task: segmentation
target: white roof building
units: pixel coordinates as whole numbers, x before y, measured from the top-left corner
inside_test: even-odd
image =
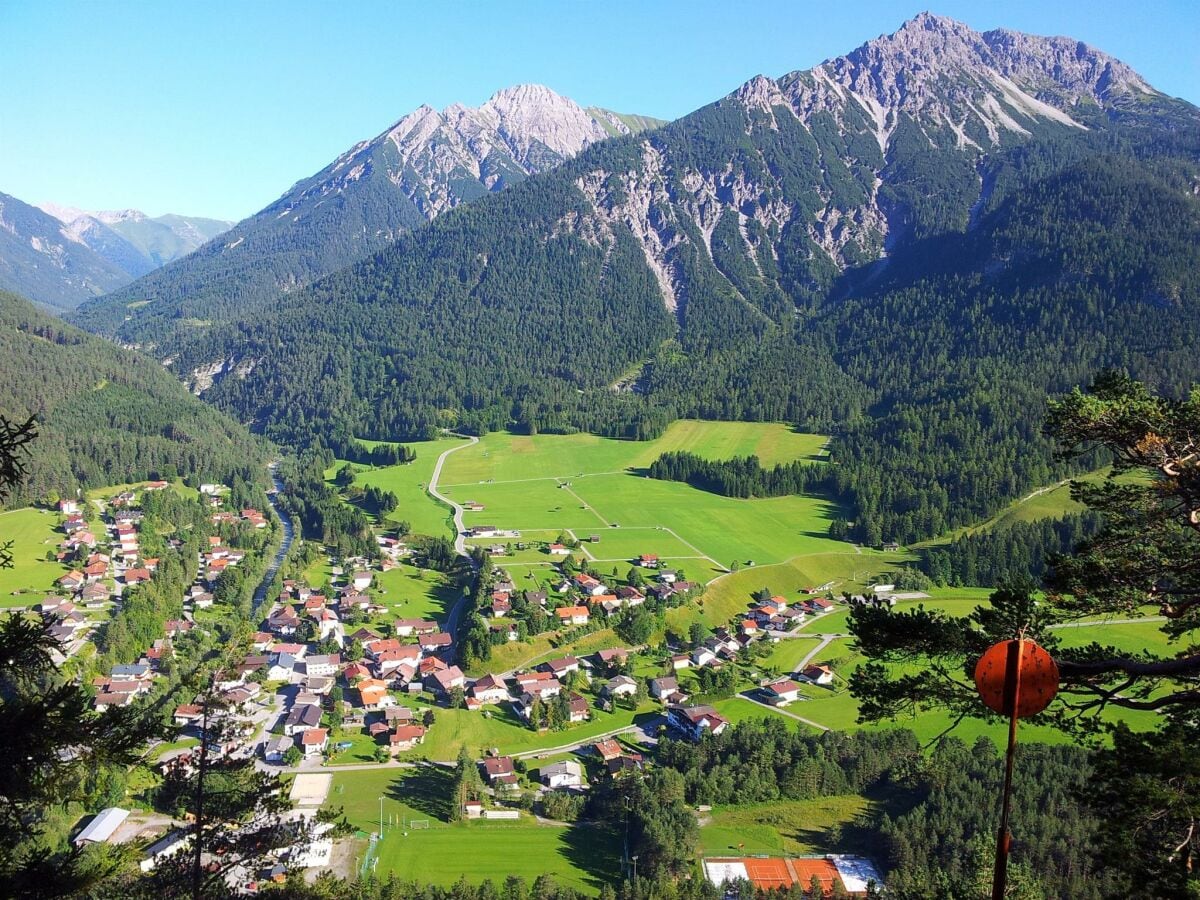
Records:
[[[77,847],[87,844],[107,842],[129,815],[129,811],[114,806],[103,810],[95,816],[91,823],[73,840]]]

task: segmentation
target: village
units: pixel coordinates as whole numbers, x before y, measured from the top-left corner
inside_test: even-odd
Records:
[[[509,545],[485,544],[480,571],[456,635],[435,618],[395,618],[377,586],[381,575],[399,566],[416,566],[406,535],[380,528],[375,557],[327,558],[328,579],[320,588],[294,576],[278,582],[278,593],[257,609],[258,621],[245,652],[212,675],[211,691],[179,699],[170,716],[178,738],[155,757],[162,778],[194,775],[202,750],[211,759],[245,759],[290,784],[291,818],[308,825],[303,838],[265,871],[235,873],[242,887],[300,868],[314,874],[330,866],[337,853],[327,825],[313,826],[339,767],[455,766],[455,754],[473,752],[482,788],[465,796],[455,814],[465,819],[513,819],[532,810],[552,817],[585,795],[597,778],[625,778],[651,764],[656,743],[664,737],[693,741],[723,734],[732,724],[719,699],[734,697],[781,710],[832,684],[836,674],[828,665],[806,664],[775,676],[758,664],[773,645],[795,636],[805,621],[827,614],[839,604],[831,592],[812,589],[796,600],[764,593],[725,626],[647,640],[633,621],[694,603],[704,590],[650,553],[637,556],[623,579],[594,571],[571,538],[518,545],[541,552],[549,561],[543,587],[521,591],[501,564]],[[58,579],[61,596],[47,597],[37,610],[53,624],[66,656],[80,652],[97,623],[83,611],[118,606],[126,592],[153,579],[160,560],[141,553],[142,498],[170,487],[163,481],[95,503],[104,529],[73,500],[59,502],[64,537],[55,557],[77,566]],[[92,681],[97,709],[138,703],[153,692],[178,639],[223,613],[219,585],[226,572],[246,561],[248,551],[222,536],[270,529],[270,518],[256,508],[225,509],[226,486],[201,485],[213,533],[197,553],[195,575],[183,598],[182,611],[137,657],[115,664]],[[459,636],[482,622],[490,645],[517,644],[543,632],[565,652],[511,668],[464,671]],[[76,843],[149,841],[132,811],[111,806],[98,812],[75,837]],[[439,718],[476,716],[496,744],[465,745],[438,739]],[[190,845],[186,821],[177,821],[144,849],[144,870]],[[468,540],[520,539],[520,534],[480,525],[466,531]],[[572,650],[599,629],[612,629],[617,638],[585,653]],[[503,746],[519,728],[531,735],[509,753]],[[891,585],[885,585],[870,602],[886,602]]]

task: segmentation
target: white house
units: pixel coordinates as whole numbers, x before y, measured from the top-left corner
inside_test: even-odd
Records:
[[[583,783],[582,768],[579,763],[569,760],[542,767],[539,772],[540,779],[548,787],[553,789],[557,788],[579,786]]]
[[[834,672],[829,666],[813,664],[805,667],[801,674],[805,679],[812,683],[820,685],[828,685],[832,683],[834,679]]]
[[[763,689],[770,701],[775,704],[783,704],[793,702],[799,698],[799,685],[791,679],[785,678],[765,684]]]
[[[713,663],[717,658],[715,653],[707,647],[697,647],[691,654],[691,662],[697,667],[701,667]]]

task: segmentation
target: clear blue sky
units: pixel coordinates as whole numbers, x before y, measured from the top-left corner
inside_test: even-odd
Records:
[[[1164,92],[1200,103],[1200,1],[1158,0],[1144,4],[1106,0],[942,0],[935,5],[867,0],[845,3],[804,0],[512,0],[503,4],[446,0],[341,3],[294,0],[94,2],[0,0],[0,190],[33,203],[48,200],[91,209],[135,207],[153,214],[171,212],[239,219],[259,209],[357,141],[373,136],[419,104],[479,103],[500,87],[523,82],[541,82],[583,104],[673,118],[724,95],[755,74],[782,75],[848,51],[926,8],[960,19],[979,30],[999,27],[1079,38],[1123,59]]]

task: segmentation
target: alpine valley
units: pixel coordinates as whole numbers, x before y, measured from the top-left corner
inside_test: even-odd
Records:
[[[424,98],[480,89],[478,77],[592,83],[648,112],[698,92],[671,67],[738,67],[726,94],[674,121],[583,105],[537,83],[501,88],[483,103],[411,110],[241,222],[34,204],[0,193],[0,898],[374,900],[980,900],[1154,900],[1200,894],[1200,108],[1164,93],[1128,64],[1075,39],[991,30],[925,12],[842,56],[774,78],[740,69],[864,11],[750,0],[704,17],[682,0],[630,4],[373,4],[365,10],[263,1],[230,9],[191,4],[73,4],[68,14],[20,10],[2,65],[39,74],[38,91],[0,102],[34,150],[8,184],[63,189],[78,177],[45,112],[79,139],[79,159],[156,210],[152,167],[177,173],[169,197],[227,203],[261,185],[260,166],[307,169],[350,140],[308,130],[371,116],[371,132]],[[1158,34],[1183,15],[1111,4],[1065,14],[1137,24],[1130,57],[1187,42]]]
[[[977,33],[955,20],[924,14],[846,55],[776,79],[755,77],[722,99],[662,128],[641,132],[645,120],[586,110],[541,88],[503,90],[480,109],[417,110],[373,141],[358,145],[265,210],[194,253],[80,309],[75,321],[156,356],[209,402],[283,443],[306,444],[319,432],[385,439],[430,436],[443,427],[651,436],[678,416],[779,421],[833,433],[838,495],[859,540],[912,542],[992,514],[1011,498],[1067,473],[1039,432],[1045,396],[1081,383],[1103,366],[1122,366],[1158,385],[1186,384],[1197,376],[1200,111],[1160,93],[1122,62],[1076,41],[1001,31]],[[360,255],[362,261],[301,287]]]

